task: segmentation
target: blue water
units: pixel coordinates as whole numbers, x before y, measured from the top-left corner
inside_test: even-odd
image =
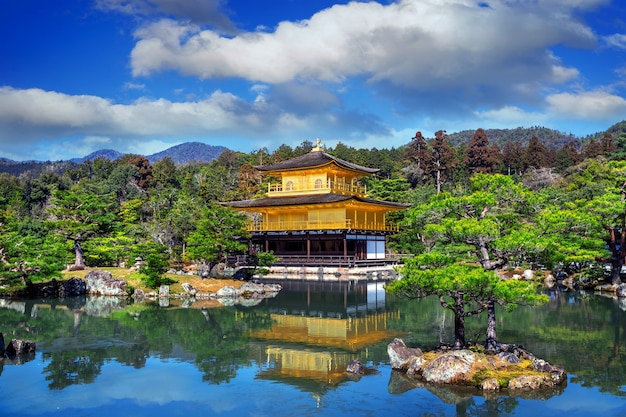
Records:
[[[296,290],[250,308],[225,307],[202,311],[191,308],[128,305],[104,317],[82,315],[78,326],[74,310],[37,303],[36,314],[0,308],[0,329],[7,340],[23,331],[37,339],[38,349],[34,359],[20,365],[6,363],[0,369],[0,416],[251,416],[255,417],[306,416],[599,416],[626,416],[626,372],[623,312],[616,301],[586,295],[540,307],[499,315],[500,339],[521,344],[553,363],[563,364],[569,372],[567,385],[551,392],[515,397],[502,393],[486,396],[474,389],[453,390],[411,383],[391,370],[386,357],[386,338],[363,346],[363,331],[353,329],[358,322],[391,336],[399,334],[412,345],[432,344],[451,336],[450,319],[442,314],[436,302],[414,305],[371,291],[353,295],[347,290],[335,297],[317,291],[300,293]],[[351,379],[341,373],[347,359],[359,357],[368,370],[368,375]],[[328,325],[330,329],[302,329],[290,323],[299,319],[294,310],[301,316],[316,317],[311,323]],[[317,370],[289,368],[309,357],[309,364],[320,364]],[[383,315],[384,330],[370,319]],[[327,334],[335,335],[338,341],[329,344]],[[346,339],[342,332],[345,327],[351,332]],[[368,327],[365,340],[375,332]],[[340,372],[324,371],[333,367]],[[376,294],[375,302],[367,297]],[[142,319],[150,324],[143,328]],[[480,330],[480,319],[474,325]]]

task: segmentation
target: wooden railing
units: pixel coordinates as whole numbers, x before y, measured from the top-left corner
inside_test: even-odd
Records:
[[[313,182],[303,185],[294,184],[290,187],[285,186],[281,183],[268,184],[268,197],[286,194],[305,194],[331,192],[353,195],[365,196],[367,192],[367,187],[359,183],[355,184],[339,182],[335,182],[329,179],[326,183],[316,184]]]
[[[376,222],[364,223],[358,222],[354,222],[350,220],[332,221],[328,222],[318,221],[290,221],[268,222],[253,222],[248,225],[248,231],[254,232],[273,231],[332,230],[363,230],[372,231],[395,232],[399,232],[399,226],[395,224]]]

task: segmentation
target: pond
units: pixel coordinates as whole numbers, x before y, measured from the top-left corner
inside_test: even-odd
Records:
[[[609,297],[572,292],[554,292],[548,305],[498,313],[498,336],[501,341],[518,344],[551,363],[564,366],[568,373],[568,384],[551,391],[515,396],[500,393],[486,396],[474,389],[454,389],[416,384],[390,368],[386,345],[395,337],[401,337],[408,345],[429,349],[441,342],[453,342],[453,318],[432,298],[416,301],[399,299],[385,293],[381,283],[333,283],[301,282],[288,284],[278,296],[251,305],[220,306],[214,301],[187,303],[165,300],[141,303],[109,298],[85,298],[58,300],[0,300],[0,329],[7,342],[13,338],[35,340],[38,346],[35,355],[16,362],[0,362],[0,415],[7,416],[256,416],[550,416],[626,416],[626,306]],[[467,339],[483,341],[484,316],[467,319]],[[361,377],[349,377],[345,371],[347,364],[357,357],[369,372]]]

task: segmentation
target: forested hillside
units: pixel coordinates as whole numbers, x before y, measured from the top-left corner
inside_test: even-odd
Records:
[[[485,226],[487,231],[478,239],[513,266],[531,263],[551,266],[569,259],[597,259],[610,237],[621,236],[610,231],[622,227],[626,212],[621,202],[626,190],[619,187],[626,182],[626,134],[616,126],[617,137],[608,132],[597,138],[591,138],[583,145],[572,140],[555,149],[549,148],[538,135],[497,146],[486,131],[478,128],[466,143],[455,146],[443,130],[436,133],[431,140],[418,133],[399,149],[357,149],[341,143],[325,152],[350,162],[380,169],[377,176],[363,179],[371,198],[411,203],[414,207],[404,212],[396,212],[386,220],[401,224],[400,232],[388,246],[394,251],[414,254],[434,250],[447,238],[446,253],[473,254],[470,243]],[[28,175],[0,174],[0,287],[52,277],[65,267],[129,265],[139,256],[161,266],[179,262],[192,261],[212,265],[223,260],[227,252],[245,252],[246,223],[244,215],[221,206],[219,202],[254,198],[264,195],[269,178],[262,178],[253,166],[278,162],[310,152],[314,144],[306,140],[294,148],[284,144],[272,152],[262,149],[247,153],[224,150],[213,161],[178,164],[169,156],[154,162],[143,156],[127,154],[113,161],[103,157]],[[464,221],[476,215],[477,224],[465,223],[450,216],[462,210],[468,210]],[[449,226],[466,224],[466,228],[444,231],[445,217],[450,219]],[[513,240],[511,230],[533,232]],[[480,213],[495,216],[489,222],[480,220]],[[539,241],[532,236],[552,236],[552,241]],[[494,180],[480,179],[478,173]]]

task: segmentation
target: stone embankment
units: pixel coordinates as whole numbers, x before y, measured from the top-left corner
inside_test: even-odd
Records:
[[[201,292],[188,283],[182,283],[183,293],[170,293],[170,286],[164,285],[157,290],[148,292],[138,289],[131,289],[124,280],[115,279],[109,271],[93,270],[88,273],[84,279],[72,278],[66,281],[58,281],[54,280],[43,284],[38,284],[30,289],[31,295],[64,298],[82,295],[120,297],[131,297],[138,300],[145,299],[168,299],[172,298],[181,299],[191,302],[195,300],[219,300],[221,304],[228,305],[240,304],[245,305],[253,305],[258,303],[261,299],[275,297],[282,288],[279,284],[259,284],[247,281],[238,288],[231,286],[225,286],[215,292]]]
[[[430,384],[447,384],[461,386],[472,386],[482,390],[491,392],[506,389],[513,391],[519,390],[524,391],[533,390],[550,389],[567,382],[567,375],[564,369],[558,366],[554,366],[536,357],[521,347],[512,345],[502,345],[501,351],[495,355],[480,353],[468,349],[460,350],[443,350],[424,352],[418,348],[410,348],[400,339],[396,338],[388,346],[388,352],[392,369],[406,373],[407,377]]]

